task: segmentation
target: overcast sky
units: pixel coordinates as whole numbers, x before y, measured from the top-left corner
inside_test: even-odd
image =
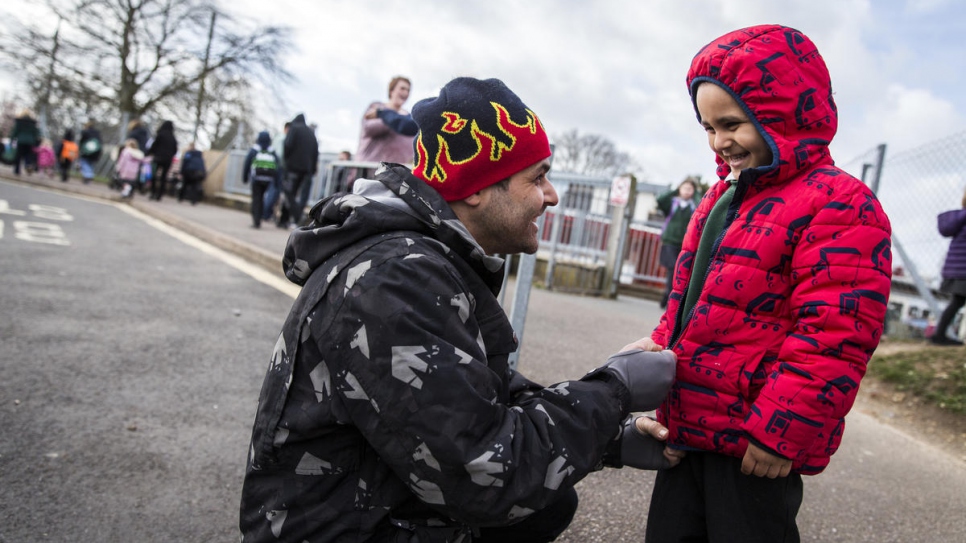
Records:
[[[267,116],[278,129],[283,121],[303,111],[310,123],[316,123],[323,151],[355,150],[361,116],[369,101],[385,99],[389,78],[400,73],[412,79],[412,94],[406,109],[457,76],[502,78],[542,120],[551,136],[570,130],[605,135],[636,159],[649,182],[675,185],[689,173],[714,180],[714,160],[702,129],[697,124],[684,81],[690,60],[700,47],[727,31],[756,24],[779,23],[796,28],[813,39],[830,69],[840,120],[832,151],[837,162],[858,176],[862,158],[879,143],[887,143],[891,154],[966,130],[966,39],[966,7],[958,0],[821,0],[799,1],[751,0],[406,0],[220,0],[225,9],[269,23],[291,25],[297,49],[285,62],[298,79],[282,97],[266,97],[269,101],[286,105]],[[0,11],[9,11],[26,0],[6,0]]]
[[[542,119],[551,136],[572,129],[605,135],[638,160],[652,183],[676,183],[692,172],[714,180],[714,159],[693,113],[684,80],[691,59],[700,47],[727,31],[756,24],[779,23],[799,29],[814,40],[829,66],[840,116],[839,134],[833,144],[833,156],[842,164],[886,141],[891,151],[910,148],[966,128],[966,93],[962,82],[966,77],[966,7],[954,0],[813,0],[806,2],[780,2],[772,0],[524,0],[448,1],[232,0],[229,9],[241,6],[264,22],[292,25],[299,50],[287,62],[299,79],[287,96],[292,113],[304,111],[309,121],[318,123],[321,140],[328,150],[355,149],[361,115],[369,101],[386,98],[386,85],[392,76],[400,73],[412,79],[413,91],[407,109],[458,75],[502,78]]]

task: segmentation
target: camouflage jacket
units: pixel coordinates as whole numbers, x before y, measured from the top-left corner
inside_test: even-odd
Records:
[[[604,454],[613,451],[630,397],[625,387],[600,372],[544,389],[508,368],[508,355],[518,347],[513,330],[495,297],[502,280],[503,260],[485,255],[438,194],[397,165],[379,172],[377,181],[359,180],[361,194],[335,195],[312,209],[313,224],[293,232],[283,259],[289,279],[304,285],[277,342],[259,400],[242,497],[240,526],[246,542],[289,541],[471,541],[473,527],[509,524],[545,507],[588,473],[601,467]]]

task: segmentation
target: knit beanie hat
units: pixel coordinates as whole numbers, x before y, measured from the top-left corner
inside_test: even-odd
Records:
[[[414,175],[435,189],[448,202],[461,200],[526,168],[550,156],[551,151],[545,130],[536,115],[499,79],[480,80],[462,76],[451,81],[441,89],[438,97],[421,100],[413,107],[412,115],[420,130],[414,141]]]

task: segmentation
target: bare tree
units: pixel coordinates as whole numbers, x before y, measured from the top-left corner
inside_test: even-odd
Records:
[[[628,153],[619,151],[613,142],[604,136],[592,134],[581,135],[576,128],[555,137],[554,168],[556,170],[576,173],[593,176],[603,176],[608,177],[623,174],[636,167]]]
[[[47,10],[64,22],[55,36],[41,30],[39,25],[7,23],[13,29],[0,38],[0,58],[23,74],[36,101],[47,95],[47,102],[60,108],[62,114],[77,115],[81,106],[90,114],[120,113],[121,119],[153,113],[180,120],[183,127],[199,123],[213,140],[217,131],[209,127],[208,104],[200,103],[217,95],[204,88],[215,79],[223,81],[239,79],[272,87],[293,77],[279,61],[291,47],[290,30],[282,26],[261,26],[233,17],[211,0],[46,0]]]

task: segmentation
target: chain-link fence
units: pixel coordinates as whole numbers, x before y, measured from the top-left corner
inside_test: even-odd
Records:
[[[937,290],[941,282],[940,273],[950,241],[938,234],[936,217],[941,212],[961,208],[966,185],[966,131],[908,150],[894,150],[879,146],[839,166],[867,183],[874,189],[891,221],[893,233],[894,282],[890,301],[890,318],[926,335],[940,310],[946,305],[947,298]]]

